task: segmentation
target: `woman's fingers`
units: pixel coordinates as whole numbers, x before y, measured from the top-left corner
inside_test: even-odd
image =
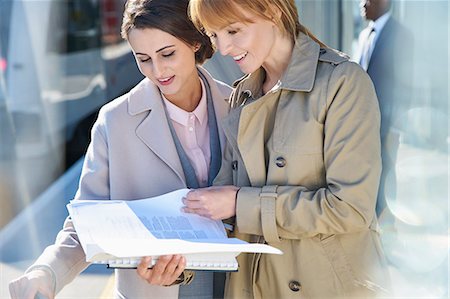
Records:
[[[151,269],[148,268],[151,267],[152,258],[150,257],[143,257],[137,267],[137,272],[139,276],[145,280],[149,281],[149,280],[151,277],[152,273]]]
[[[205,204],[204,202],[197,199],[197,198],[192,197],[188,200],[185,196],[182,200],[183,203],[187,208],[192,209],[201,209],[204,205]]]
[[[137,268],[138,275],[149,283],[153,285],[171,285],[181,274],[184,270],[186,262],[184,257],[177,255],[163,255],[165,256],[160,256],[154,266],[150,270],[149,266],[151,265],[151,257],[146,257],[142,258]]]
[[[225,219],[232,217],[236,214],[236,199],[239,188],[235,186],[214,186],[212,187],[202,188],[189,191],[183,201],[184,207],[182,208],[185,213],[193,213],[216,220]]]
[[[180,255],[174,255],[170,263],[167,264],[166,269],[162,276],[162,285],[170,285],[174,283],[184,270],[185,266],[185,258]]]
[[[173,257],[172,255],[166,255],[164,256],[160,256],[151,271],[153,272],[152,275],[150,283],[153,284],[159,285],[163,285],[163,280],[165,279],[165,275],[167,275],[166,270],[167,267]]]

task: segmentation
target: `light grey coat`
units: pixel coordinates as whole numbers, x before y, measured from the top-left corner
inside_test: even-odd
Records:
[[[87,151],[77,193],[74,199],[106,199],[131,200],[156,196],[181,188],[186,188],[184,173],[171,135],[159,90],[147,77],[129,92],[102,107],[97,120],[92,130],[92,141]],[[60,290],[89,265],[85,260],[85,256],[70,218],[66,220],[63,229],[59,232],[55,244],[48,247],[33,265],[47,265],[54,271],[56,278],[56,292]],[[166,287],[152,286],[140,278],[134,269],[116,270],[116,298],[178,298],[178,286]],[[224,83],[214,80],[206,70],[199,68],[206,77],[211,88],[222,149],[224,142],[220,121],[228,112],[228,98],[232,89]]]

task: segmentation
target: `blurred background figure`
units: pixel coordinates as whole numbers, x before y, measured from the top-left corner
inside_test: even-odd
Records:
[[[413,68],[413,40],[412,33],[405,27],[392,17],[390,12],[391,0],[360,0],[361,16],[369,21],[367,27],[362,30],[359,36],[356,60],[367,72],[373,81],[378,98],[381,114],[381,134],[383,171],[381,177],[376,210],[379,217],[386,207],[385,190],[386,176],[391,171],[395,173],[395,164],[399,143],[399,126],[393,122],[393,115],[404,113],[410,108]],[[395,187],[395,181],[391,181],[391,185]],[[395,176],[392,176],[391,180],[395,180]],[[392,191],[396,192],[394,187]]]
[[[383,167],[378,197],[377,208],[383,244],[390,264],[395,287],[395,295],[401,297],[425,297],[448,298],[448,238],[449,234],[448,167],[449,156],[448,103],[448,1],[360,0],[359,6],[362,22],[366,21],[366,29],[355,30],[359,35],[353,49],[353,56],[366,70],[373,81],[379,101],[382,119],[381,132]]]

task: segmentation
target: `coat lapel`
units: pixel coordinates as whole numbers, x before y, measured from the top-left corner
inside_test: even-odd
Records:
[[[265,122],[264,118],[266,114],[257,111],[263,106],[264,102],[259,100],[246,105],[242,110],[238,130],[237,142],[249,178],[252,186],[262,186],[266,184],[266,174],[265,149],[264,130],[262,126]]]
[[[223,152],[225,143],[225,137],[223,133],[223,126],[222,121],[229,112],[228,95],[225,96],[219,89],[216,82],[212,78],[210,74],[203,68],[199,67],[200,72],[206,77],[210,86],[212,95],[215,112],[217,123],[222,153]]]
[[[232,148],[233,152],[238,154],[240,153],[237,142],[237,134],[239,126],[239,121],[240,117],[241,107],[234,109],[230,111],[229,115],[224,119],[223,123],[223,127],[224,133],[231,148]]]
[[[129,101],[129,114],[134,115],[148,111],[148,115],[144,119],[137,127],[135,132],[138,138],[156,155],[170,168],[174,171],[183,183],[185,183],[185,179],[182,167],[168,124],[159,90],[146,78],[137,88],[130,92]]]
[[[392,29],[394,18],[393,20],[390,16],[388,20],[380,32],[371,55],[368,67],[368,71],[370,68],[371,64],[377,64],[377,60],[380,52],[382,52],[384,47],[388,46],[389,48],[390,44],[386,41],[389,39],[389,35],[393,32],[393,27]],[[394,51],[394,49],[391,50]]]
[[[173,170],[185,185],[185,179],[184,174],[180,160],[169,128],[160,93],[157,87],[152,84],[150,80],[145,79],[130,92],[129,100],[129,112],[132,116],[140,113],[149,112],[146,118],[137,126],[136,131],[138,138],[164,162],[167,166]],[[219,89],[209,73],[204,68],[199,68],[201,72],[205,75],[211,87],[211,91],[213,99],[219,134],[220,143],[222,148],[222,153],[225,142],[225,138],[223,133],[222,120],[228,113],[229,109],[228,100]]]

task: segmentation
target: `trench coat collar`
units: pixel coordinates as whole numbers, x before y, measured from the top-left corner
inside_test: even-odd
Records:
[[[320,45],[302,32],[300,32],[295,42],[290,62],[277,87],[280,88],[295,91],[309,92],[313,89],[318,63],[320,52]],[[260,69],[244,77],[241,82],[242,86],[242,90],[250,90],[254,95],[258,96],[265,73],[264,69],[261,67]]]
[[[309,37],[302,33],[300,33],[294,45],[291,60],[284,74],[281,79],[281,83],[280,88],[296,91],[310,92],[313,88],[316,76],[320,52],[320,45]]]

